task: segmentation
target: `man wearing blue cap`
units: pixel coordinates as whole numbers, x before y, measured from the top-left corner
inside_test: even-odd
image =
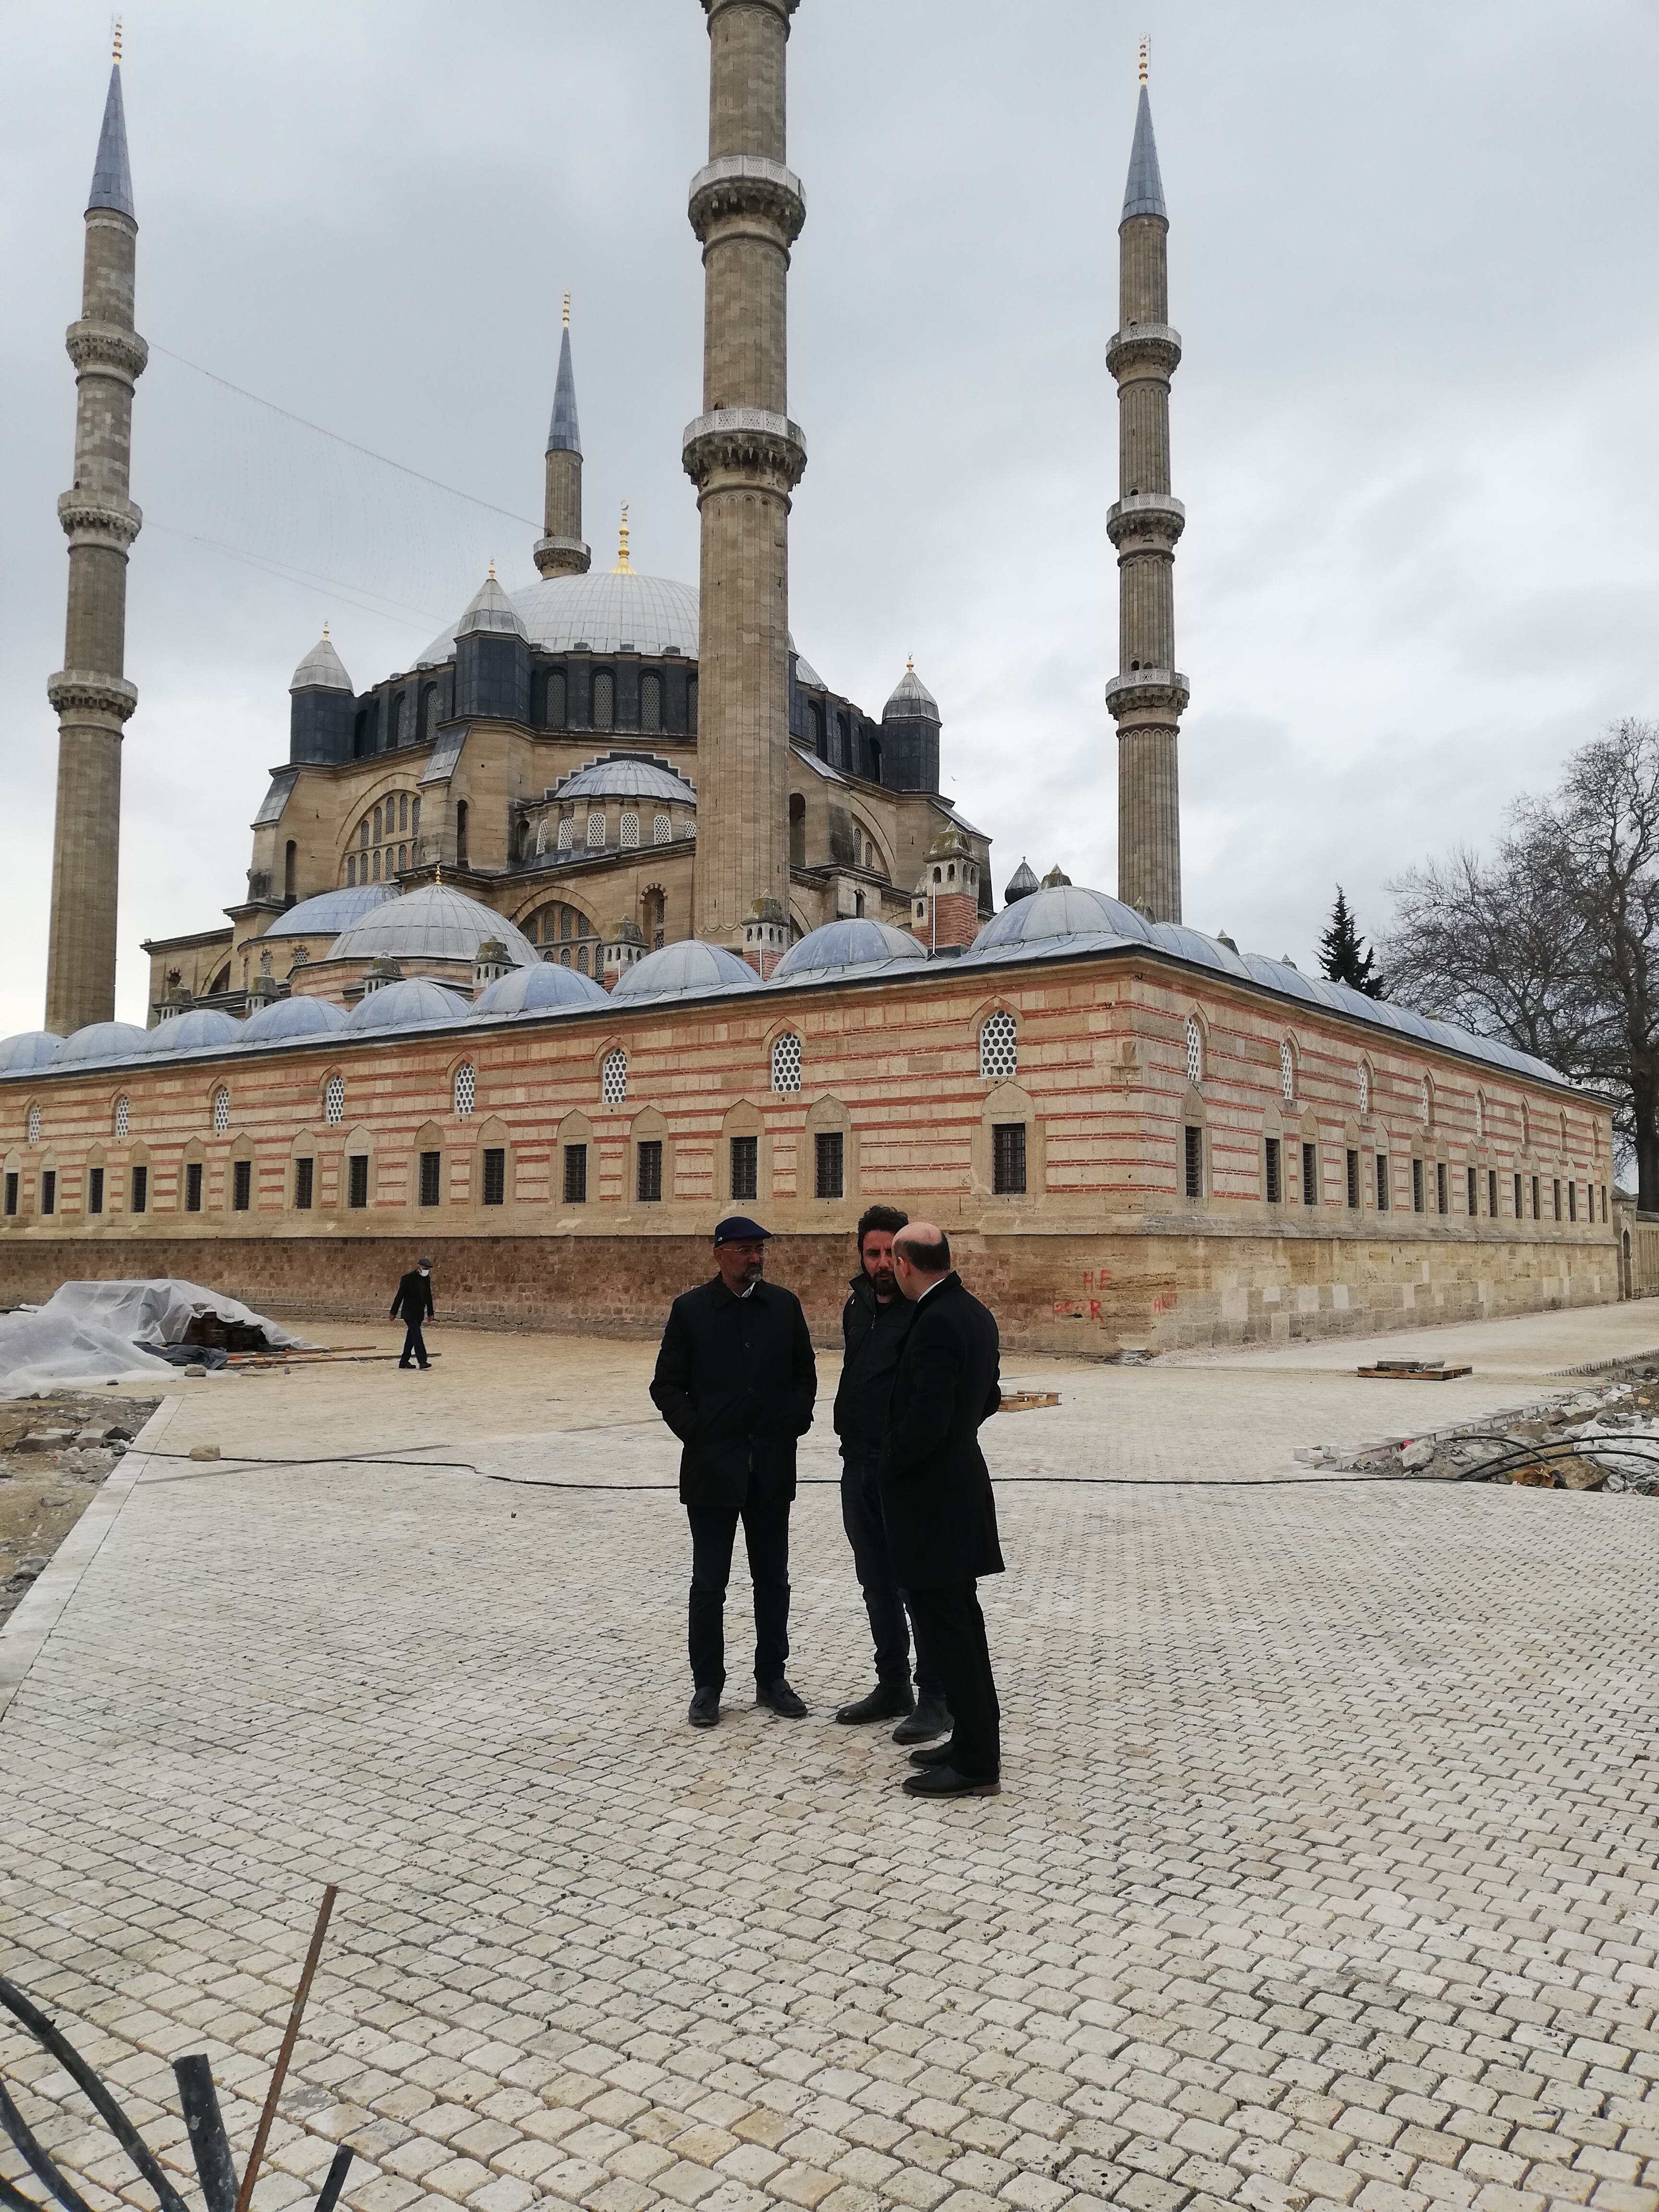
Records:
[[[811,1427],[817,1388],[816,1365],[804,1312],[794,1293],[763,1279],[766,1231],[749,1217],[732,1216],[718,1224],[713,1238],[717,1277],[674,1300],[650,1389],[652,1399],[683,1446],[679,1489],[689,1518],[694,1553],[689,1611],[689,1650],[694,1690],[688,1717],[693,1727],[715,1726],[725,1680],[723,1611],[738,1522],[742,1520],[754,1594],[756,1703],[787,1717],[804,1717],[807,1708],[787,1680],[789,1509],[795,1493],[797,1439]]]

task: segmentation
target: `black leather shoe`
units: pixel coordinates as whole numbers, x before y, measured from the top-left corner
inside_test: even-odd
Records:
[[[924,1743],[950,1734],[955,1723],[941,1696],[924,1692],[918,1698],[915,1709],[892,1733],[892,1741],[904,1745]]]
[[[688,1711],[688,1722],[694,1728],[710,1729],[717,1725],[720,1717],[720,1692],[712,1687],[701,1687],[695,1692]]]
[[[975,1779],[960,1774],[946,1765],[911,1773],[904,1778],[902,1787],[906,1794],[931,1798],[1000,1795],[1000,1779],[994,1778]]]
[[[909,1763],[912,1767],[919,1769],[931,1769],[949,1765],[951,1760],[952,1747],[951,1740],[947,1738],[945,1741],[910,1751]]]
[[[861,1725],[908,1714],[914,1710],[915,1699],[908,1684],[878,1683],[872,1692],[858,1701],[841,1706],[836,1712],[835,1720],[843,1724]]]
[[[806,1717],[808,1709],[785,1678],[780,1677],[769,1684],[757,1682],[756,1702],[758,1706],[763,1706],[785,1717],[796,1718]]]

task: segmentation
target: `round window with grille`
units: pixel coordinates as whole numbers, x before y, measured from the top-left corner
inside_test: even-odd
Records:
[[[456,1072],[453,1088],[454,1110],[458,1117],[466,1118],[473,1114],[476,1097],[476,1069],[472,1063],[464,1063]]]
[[[789,1032],[775,1040],[771,1058],[772,1090],[778,1093],[797,1093],[801,1087],[802,1046],[799,1036]]]
[[[212,1125],[216,1134],[228,1132],[230,1110],[230,1094],[227,1088],[221,1087],[215,1092],[212,1105]]]
[[[330,1078],[325,1087],[325,1121],[331,1125],[337,1125],[343,1121],[345,1104],[345,1086],[343,1076],[337,1074]]]
[[[118,1139],[127,1138],[130,1129],[130,1100],[124,1095],[117,1099],[114,1113],[113,1133]]]
[[[980,1073],[982,1077],[1006,1079],[1016,1074],[1018,1064],[1017,1027],[1011,1013],[1000,1011],[989,1016],[981,1028],[980,1038]]]
[[[601,1103],[607,1104],[619,1104],[625,1102],[627,1092],[627,1057],[624,1051],[618,1049],[608,1055],[603,1065],[601,1082]]]

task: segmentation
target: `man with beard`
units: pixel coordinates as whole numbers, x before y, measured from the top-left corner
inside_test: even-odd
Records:
[[[915,1310],[899,1291],[892,1267],[893,1242],[908,1218],[897,1208],[877,1204],[862,1214],[857,1231],[860,1267],[843,1310],[844,1361],[833,1413],[843,1463],[841,1488],[842,1516],[872,1629],[878,1680],[873,1691],[836,1711],[837,1722],[857,1726],[898,1717],[892,1740],[902,1744],[921,1744],[948,1733],[952,1725],[939,1680],[926,1662],[920,1637],[916,1643],[916,1693],[913,1698],[910,1678],[910,1626],[890,1559],[879,1492],[878,1467],[895,1374]]]
[[[796,1441],[811,1425],[817,1376],[809,1334],[800,1302],[791,1291],[763,1280],[766,1231],[749,1217],[722,1219],[714,1232],[716,1278],[675,1299],[665,1332],[649,1395],[683,1445],[679,1491],[689,1516],[693,1549],[688,1647],[695,1690],[687,1718],[695,1728],[716,1726],[725,1679],[723,1612],[737,1526],[743,1523],[752,1583],[756,1630],[756,1703],[787,1717],[804,1717],[807,1708],[787,1680],[789,1509],[796,1491]]]

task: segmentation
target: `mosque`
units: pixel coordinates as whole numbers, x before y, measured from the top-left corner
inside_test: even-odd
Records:
[[[151,941],[149,1027],[113,1020],[121,743],[137,696],[124,672],[125,567],[143,520],[127,490],[132,400],[147,356],[135,324],[136,218],[117,54],[87,210],[83,313],[67,337],[78,383],[75,483],[58,505],[70,549],[66,664],[47,687],[61,725],[46,1024],[0,1044],[0,1249],[9,1287],[36,1297],[70,1276],[174,1273],[213,1280],[255,1304],[377,1312],[413,1241],[434,1253],[451,1316],[623,1330],[654,1328],[671,1291],[698,1278],[714,1219],[735,1205],[762,1212],[817,1328],[832,1329],[858,1212],[878,1197],[941,1218],[1016,1346],[1089,1352],[1386,1328],[1617,1296],[1610,1109],[1535,1060],[1207,936],[1182,922],[1174,561],[1186,514],[1170,487],[1170,396],[1182,342],[1169,319],[1166,210],[1143,63],[1120,234],[1120,310],[1105,352],[1119,402],[1121,495],[1103,520],[1118,558],[1116,896],[1018,869],[996,908],[988,838],[940,793],[940,708],[912,666],[875,719],[817,675],[789,631],[787,529],[806,438],[787,413],[785,295],[805,191],[786,162],[785,58],[795,0],[702,0],[711,43],[710,149],[687,203],[706,270],[703,404],[681,441],[702,522],[698,586],[635,574],[624,520],[615,566],[596,572],[583,532],[581,442],[567,301],[547,449],[537,582],[510,592],[491,574],[413,665],[356,690],[326,629],[294,673],[289,750],[256,812],[246,894],[202,933]]]

